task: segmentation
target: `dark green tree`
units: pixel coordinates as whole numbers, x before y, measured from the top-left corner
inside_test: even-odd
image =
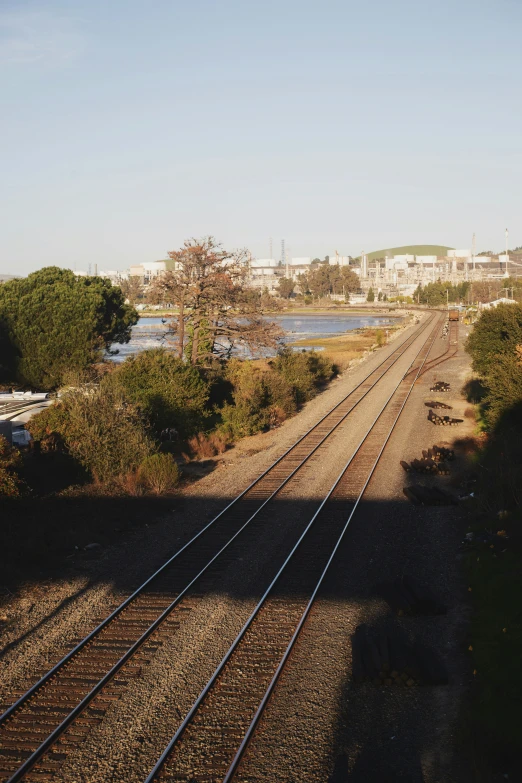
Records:
[[[372,287],[370,287],[367,296],[367,302],[374,302],[375,298],[375,295]]]
[[[500,356],[514,356],[517,346],[522,345],[522,304],[504,304],[483,312],[476,324],[467,341],[466,348],[472,359],[473,369],[485,377],[495,373],[495,368]]]
[[[436,307],[445,305],[449,303],[463,302],[467,298],[470,286],[470,282],[463,282],[455,286],[449,282],[438,280],[438,281],[430,283],[423,287],[419,284],[413,295],[413,300],[418,303]]]
[[[104,379],[102,383],[121,391],[125,397],[138,407],[158,432],[167,427],[173,427],[184,437],[194,434],[202,427],[206,413],[206,407],[209,397],[209,386],[202,378],[200,370],[162,348],[144,351],[129,358],[112,373]]]
[[[135,308],[125,304],[121,289],[112,285],[108,279],[97,277],[76,277],[73,272],[55,267],[47,267],[24,278],[9,281],[0,287],[0,336],[2,333],[2,363],[9,373],[21,383],[45,389],[58,387],[69,370],[82,370],[101,358],[113,342],[126,343],[130,340],[131,327],[139,320]]]

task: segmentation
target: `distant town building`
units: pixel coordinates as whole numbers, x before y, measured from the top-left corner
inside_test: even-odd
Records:
[[[487,303],[482,303],[484,304],[479,303],[479,309],[490,309],[498,307],[499,305],[508,304],[516,304],[516,300],[504,297],[500,298]]]

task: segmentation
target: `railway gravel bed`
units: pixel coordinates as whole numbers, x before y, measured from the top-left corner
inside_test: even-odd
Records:
[[[465,517],[459,507],[419,507],[407,502],[402,489],[413,480],[399,465],[400,459],[411,460],[432,444],[450,445],[453,440],[472,435],[473,423],[463,416],[466,405],[459,392],[469,374],[469,361],[462,348],[467,331],[461,326],[459,353],[426,373],[416,387],[408,404],[408,413],[399,422],[369,486],[363,502],[338,553],[331,572],[244,757],[233,781],[256,783],[269,780],[275,783],[357,782],[466,783],[472,779],[459,725],[460,710],[470,685],[471,674],[466,652],[466,631],[469,610],[467,590],[460,570],[460,547]],[[377,628],[400,628],[409,639],[417,639],[437,653],[449,672],[449,685],[407,688],[377,687],[373,683],[354,684],[351,679],[351,635],[362,622]],[[395,617],[374,589],[384,579],[393,579],[406,572],[428,586],[448,607],[447,615],[432,617]],[[426,401],[433,398],[429,385],[439,379],[451,382],[451,392],[443,398],[465,422],[454,430],[435,428],[427,419]],[[417,483],[443,486],[459,494],[458,472],[463,460],[458,457],[449,477],[415,476]],[[441,349],[435,343],[431,355],[437,356]]]
[[[214,471],[184,488],[179,497],[173,500],[172,513],[160,522],[123,537],[120,545],[85,553],[72,552],[61,573],[40,583],[28,583],[14,596],[6,589],[1,590],[2,600],[0,615],[0,659],[2,663],[2,679],[0,683],[0,704],[5,705],[11,702],[10,695],[14,690],[25,690],[73,645],[73,639],[80,635],[85,635],[171,554],[183,545],[208,521],[265,469],[334,405],[389,353],[394,350],[397,338],[403,339],[413,327],[406,325],[395,333],[390,345],[368,356],[331,383],[324,392],[304,406],[303,410],[277,430],[244,439],[217,461]]]
[[[230,634],[234,634],[243,621],[256,596],[256,590],[252,586],[259,575],[266,579],[266,574],[277,565],[277,558],[288,547],[291,525],[284,526],[281,522],[279,533],[275,535],[271,543],[273,552],[269,564],[261,554],[261,547],[264,542],[262,536],[252,542],[252,551],[244,556],[245,566],[251,579],[245,581],[245,574],[240,572],[230,576],[229,581],[219,579],[219,592],[213,593],[209,602],[200,601],[191,614],[192,625],[186,623],[186,635],[178,651],[180,659],[184,657],[183,664],[177,671],[181,691],[174,698],[169,690],[168,678],[164,678],[166,667],[172,667],[172,654],[176,655],[176,650],[164,644],[160,654],[153,649],[153,660],[147,675],[149,690],[145,684],[140,694],[133,688],[129,690],[131,713],[140,705],[143,711],[143,699],[150,699],[150,686],[155,682],[148,677],[155,672],[161,683],[157,682],[153,692],[156,705],[148,705],[148,725],[146,715],[142,718],[141,733],[137,734],[135,729],[140,729],[139,716],[135,714],[131,731],[127,730],[125,739],[121,746],[115,748],[111,743],[111,729],[101,728],[99,736],[96,729],[90,733],[89,738],[85,745],[85,758],[80,757],[58,771],[56,779],[71,781],[120,780],[143,780],[142,771],[150,768],[149,759],[153,757],[154,749],[159,743],[159,737],[153,735],[155,722],[161,717],[156,710],[157,706],[167,701],[166,711],[177,717],[184,712],[183,697],[194,689],[210,667],[209,651],[214,661]],[[354,417],[351,427],[339,432],[333,439],[333,448],[329,449],[328,463],[317,460],[311,466],[310,474],[284,498],[296,519],[295,508],[301,502],[308,512],[311,502],[318,501],[324,494],[333,465],[338,465],[344,462],[341,458],[351,446],[365,426],[382,396],[381,392],[374,395],[374,399],[367,410],[359,409]],[[224,505],[222,497],[218,499],[215,485],[223,481],[223,473],[228,472],[228,468],[221,468],[185,492],[185,502],[196,493],[195,498],[201,508],[215,502],[220,508]],[[77,613],[77,619],[81,618],[85,625],[90,621],[80,607],[81,601],[90,592],[90,588],[78,578],[76,588],[83,594],[71,601]],[[120,713],[121,703],[118,703],[118,711],[114,710],[113,722],[108,721],[107,726],[113,726],[112,743],[118,742],[117,737],[123,726],[129,727],[126,715]],[[114,605],[117,594],[111,591],[111,583],[108,581],[100,585],[99,604],[102,608],[97,610],[103,613],[103,603],[110,600],[110,605]],[[267,452],[261,455],[248,454],[248,448],[245,455],[249,460],[248,468],[240,474],[244,485],[250,482],[245,476],[256,456],[260,462],[263,456],[269,464],[274,461],[275,456],[267,457]],[[324,404],[323,396],[337,392],[345,381],[344,377],[314,402],[320,401]],[[145,563],[142,559],[136,572],[128,572],[124,585],[129,584]],[[228,459],[236,469],[243,459],[237,454]],[[286,449],[276,438],[271,447],[280,453]],[[376,364],[383,360],[384,353],[380,352],[369,360]],[[194,675],[193,684],[185,688],[187,672]],[[161,563],[165,558],[165,553],[156,549],[156,556]],[[93,570],[103,574],[102,562],[98,561]],[[213,484],[213,488],[205,498],[204,492],[198,493],[198,489],[206,490]],[[130,756],[135,757],[135,766],[129,767]],[[433,427],[429,424],[432,440],[436,441]],[[119,594],[126,594],[127,590],[119,584]],[[149,561],[144,575],[149,574],[152,569]],[[16,644],[6,653],[6,660],[16,647]],[[367,362],[361,374],[366,374],[369,369]],[[72,610],[67,605],[63,610],[64,615]],[[252,471],[254,476],[261,472],[259,467]],[[177,549],[179,545],[173,546],[171,537],[170,550]],[[316,412],[312,420],[316,421],[321,416]],[[23,649],[25,640],[21,640],[18,649]],[[302,780],[316,780],[319,778],[303,777]],[[72,636],[68,636],[66,627],[65,636],[72,642]],[[56,654],[56,646],[48,649]],[[337,397],[346,395],[346,388]],[[92,761],[90,768],[88,764],[89,753]],[[331,408],[334,403],[330,401],[326,408]],[[296,770],[292,767],[291,775],[295,776]],[[134,543],[140,540],[140,536],[136,535]],[[61,627],[57,621],[57,629],[63,628],[63,619]],[[38,632],[42,633],[45,626],[41,626]],[[207,510],[206,518],[213,516]],[[289,442],[297,440],[295,434]],[[107,560],[110,554],[106,552],[104,556]],[[294,776],[280,779],[292,780]],[[309,405],[301,415],[309,411]],[[198,616],[196,610],[200,609],[202,613]],[[89,618],[92,625],[93,612]],[[173,688],[175,676],[170,683]],[[258,778],[249,776],[250,781]],[[356,380],[354,371],[352,383]],[[278,777],[258,779],[279,779]],[[100,737],[103,742],[100,750]],[[110,705],[106,712],[113,709]],[[263,439],[257,436],[257,442]],[[201,526],[201,517],[197,526]],[[78,626],[74,630],[78,635]],[[191,670],[197,669],[197,675]],[[96,751],[93,758],[91,751]],[[423,447],[430,445],[424,442]],[[398,364],[397,373],[401,369]],[[294,423],[299,417],[289,423]],[[67,595],[62,600],[67,601]],[[295,535],[295,528],[291,534]],[[154,543],[158,546],[158,539]],[[410,436],[409,443],[413,442]],[[199,639],[202,645],[200,650]]]
[[[307,490],[307,500],[309,504],[313,498],[314,494],[313,490],[310,495],[310,490],[314,483],[317,490],[316,495],[318,500],[325,495],[325,486],[328,487],[330,483],[328,479],[329,472],[328,465],[335,464],[339,461],[339,457],[335,457],[335,447],[334,450],[330,447],[328,453],[328,461],[326,459],[323,467],[319,458],[318,463],[313,468],[312,474],[306,482]],[[78,762],[75,755],[74,768],[81,770],[77,773],[72,769],[63,772],[65,780],[77,779],[70,776],[80,774],[82,779],[87,780],[93,780],[94,769],[88,766],[87,760],[81,761]],[[113,767],[109,765],[109,769],[107,766],[110,755],[106,742],[104,744],[104,748],[106,748],[108,752],[100,752],[100,745],[98,741],[97,751],[94,755],[94,758],[103,758],[103,771],[100,772],[102,776],[100,779],[107,779],[107,776]],[[346,450],[349,438],[346,436],[349,434],[353,437],[354,434],[361,431],[360,427],[354,424],[350,433],[344,432],[341,434],[343,435],[342,439],[337,438],[337,444],[333,444],[338,450],[341,449],[340,455]],[[251,563],[255,563],[255,553],[263,548],[266,550],[266,537],[264,541],[262,536],[255,544],[254,550],[245,554],[244,558],[246,562],[250,566]],[[58,773],[57,768],[62,767],[63,757],[63,752],[56,759],[56,763],[51,765],[49,769],[54,768],[57,776],[56,779],[62,779],[62,770]],[[207,628],[212,626],[212,618],[205,618],[201,617],[199,625],[201,629],[207,626]],[[285,524],[281,519],[280,524],[280,533],[287,537],[288,529],[292,526]],[[403,369],[401,369],[401,365],[399,361],[396,370],[397,379],[401,377],[407,365],[403,365]],[[220,585],[220,590],[223,586],[225,590],[229,587],[226,583],[226,578],[223,585],[223,579],[218,579],[214,580]],[[219,612],[219,601],[217,604],[213,597],[212,602],[215,605],[212,607],[214,614]],[[240,554],[244,554],[240,548],[235,556],[231,556],[231,561],[235,562]],[[121,698],[111,690],[109,701]],[[376,389],[376,402],[381,397],[383,393],[382,389]],[[189,643],[188,645],[194,658],[194,642],[191,643],[189,638]],[[294,506],[292,506],[292,511],[294,519],[297,520],[300,515],[295,513]],[[277,545],[277,535],[273,536],[272,546]],[[249,568],[249,575],[251,578],[256,569]],[[289,497],[285,499],[288,503],[292,501],[292,492],[290,492]],[[297,488],[297,498],[299,498],[299,488],[294,487],[293,491],[295,494]],[[120,709],[120,705],[118,705],[118,719],[121,719]],[[287,542],[280,548],[285,551],[287,547]],[[201,668],[202,671],[205,667],[197,667],[199,676]],[[99,713],[102,708],[98,703],[97,712]],[[123,778],[116,776],[110,779],[118,780]],[[126,779],[128,779],[128,773],[122,772]],[[141,708],[143,712],[143,701],[141,701]],[[105,705],[102,710],[107,710],[107,705]],[[190,606],[191,611],[197,607]],[[102,735],[106,729],[101,728]],[[96,742],[96,737],[93,736],[92,740]],[[32,779],[32,774],[31,772],[28,779]],[[41,775],[34,779],[42,779]],[[108,722],[104,720],[103,727]],[[236,594],[238,590],[238,586],[236,584]],[[130,692],[134,695],[134,688]],[[96,702],[92,705],[96,708]],[[107,701],[107,696],[106,698],[101,701]],[[157,713],[154,718],[157,720]],[[131,724],[135,725],[136,720]],[[89,750],[86,746],[85,751]],[[129,732],[125,733],[127,737]],[[262,526],[260,531],[262,534]],[[150,650],[148,654],[150,658]],[[180,679],[183,683],[183,678]],[[131,725],[126,722],[126,725]],[[129,768],[127,764],[127,771]],[[243,605],[241,608],[244,609]]]

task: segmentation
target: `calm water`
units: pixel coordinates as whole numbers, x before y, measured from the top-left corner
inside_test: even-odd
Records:
[[[285,341],[290,343],[300,340],[312,339],[333,336],[364,327],[385,327],[394,323],[398,319],[385,316],[370,316],[345,314],[333,315],[287,315],[275,316],[271,319],[277,321],[286,332]],[[113,350],[119,350],[119,354],[114,357],[114,361],[122,361],[128,356],[144,350],[161,346],[170,347],[174,344],[172,340],[166,337],[167,325],[163,318],[155,317],[145,317],[140,319],[137,325],[133,328],[130,342],[126,345],[116,344],[112,345]]]

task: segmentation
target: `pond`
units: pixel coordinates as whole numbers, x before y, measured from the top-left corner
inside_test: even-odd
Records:
[[[397,322],[397,318],[385,315],[341,314],[295,314],[270,316],[271,320],[278,322],[285,331],[285,342],[290,343],[297,341],[335,336],[350,331],[367,327],[385,327]],[[112,349],[120,352],[112,358],[119,363],[129,356],[148,349],[163,346],[168,347],[173,345],[173,340],[166,337],[167,328],[167,321],[159,317],[142,317],[132,330],[131,341],[127,344],[113,344]]]

